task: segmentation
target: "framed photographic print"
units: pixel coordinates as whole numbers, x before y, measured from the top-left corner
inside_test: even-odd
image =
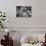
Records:
[[[16,6],[16,17],[32,17],[32,7],[30,6]]]

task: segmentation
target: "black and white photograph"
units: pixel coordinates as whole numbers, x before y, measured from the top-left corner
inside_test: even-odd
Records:
[[[32,7],[30,6],[16,6],[16,17],[32,17]]]

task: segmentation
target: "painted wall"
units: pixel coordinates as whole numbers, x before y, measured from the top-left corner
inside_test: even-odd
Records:
[[[26,33],[27,35],[28,31],[30,32],[30,31],[46,31],[46,28],[43,28],[43,27],[46,27],[46,0],[19,0],[19,1],[18,0],[0,0],[0,8],[2,11],[6,12],[7,18],[8,19],[8,22],[6,23],[6,25],[5,25],[6,27],[33,27],[33,28],[12,28],[12,32],[14,30],[14,31],[27,31],[27,32],[24,33],[23,32],[20,32],[21,34],[20,35],[22,35]],[[16,7],[17,5],[31,5],[32,6],[32,18],[16,18]],[[16,37],[19,38],[17,37],[18,35],[16,34]],[[37,28],[38,27],[38,28]],[[41,27],[42,27],[42,28]],[[18,40],[18,39],[17,40]]]
[[[16,0],[0,0],[0,10],[1,10],[5,12],[6,12],[7,17],[8,21],[6,25],[8,27],[46,27],[46,0],[18,0],[20,1]],[[28,5],[32,6],[32,18],[16,18],[16,6],[18,5]]]

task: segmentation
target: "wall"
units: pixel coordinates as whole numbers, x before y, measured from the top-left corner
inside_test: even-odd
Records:
[[[31,31],[46,31],[46,0],[18,0],[20,1],[16,0],[0,0],[0,9],[5,12],[6,12],[7,17],[8,21],[5,26],[8,27],[9,30],[9,26],[13,32],[13,30],[14,28],[14,31],[27,31],[26,34],[27,34],[29,30],[29,33]],[[18,5],[31,5],[32,7],[32,18],[16,18],[16,6]],[[14,27],[21,27],[21,28],[16,28]],[[20,32],[22,33],[22,35],[26,33]],[[23,28],[22,28],[23,27],[25,27],[27,28]],[[13,28],[11,28],[12,26]],[[30,27],[28,28],[26,27]],[[16,35],[17,37],[17,34]],[[45,33],[46,33],[46,32],[45,32]]]
[[[18,0],[20,1],[16,0],[0,0],[0,8],[1,10],[6,12],[7,17],[8,21],[6,25],[6,27],[46,27],[46,6],[45,3],[46,5],[46,0],[26,0],[28,1],[24,0]],[[16,18],[16,6],[18,5],[31,5],[32,7],[32,18]]]

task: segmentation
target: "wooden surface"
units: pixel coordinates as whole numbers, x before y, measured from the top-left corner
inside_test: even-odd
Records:
[[[1,43],[2,45],[5,46],[13,46],[13,41],[9,36],[9,34],[6,35],[8,36],[4,35],[5,39],[4,41],[2,38]]]

